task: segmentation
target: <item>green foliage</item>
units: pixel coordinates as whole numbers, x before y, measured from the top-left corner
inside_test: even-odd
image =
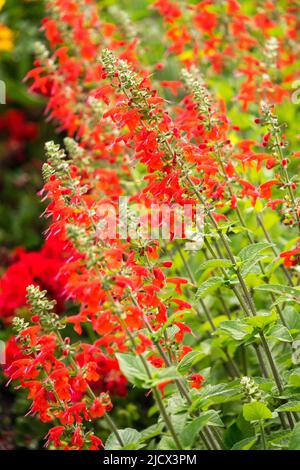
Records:
[[[203,357],[203,353],[195,351],[190,351],[192,352],[187,353],[180,362],[177,367],[178,372],[184,375],[190,371]]]
[[[216,289],[223,285],[224,281],[221,277],[216,276],[204,282],[203,282],[198,289],[195,297],[202,298],[206,297],[206,295],[213,293]]]
[[[167,287],[162,294],[169,317],[161,328],[151,332],[143,331],[154,343],[153,350],[164,341],[167,359],[175,364],[155,367],[147,360],[150,354],[116,353],[121,371],[133,387],[125,398],[112,398],[121,403],[121,411],[114,408],[111,413],[118,425],[123,447],[112,432],[106,440],[106,450],[137,450],[145,448],[176,450],[176,444],[163,420],[162,412],[155,399],[151,408],[144,395],[152,397],[157,390],[185,449],[200,448],[203,444],[201,435],[207,427],[217,429],[227,450],[262,449],[262,426],[268,430],[268,445],[273,449],[300,450],[300,427],[296,413],[300,412],[299,390],[300,386],[300,372],[292,355],[294,346],[300,339],[300,310],[299,265],[290,269],[293,286],[287,282],[279,253],[296,245],[295,233],[283,224],[284,210],[276,212],[267,207],[267,199],[259,199],[255,206],[241,196],[237,205],[245,221],[245,227],[235,211],[231,221],[221,221],[218,230],[207,223],[205,229],[205,247],[192,255],[183,250],[185,263],[175,247],[166,247],[166,259],[172,259],[171,275],[184,275],[189,278],[193,288],[179,296],[194,306],[188,313],[169,309],[171,294]],[[22,142],[21,160],[7,145],[7,136],[0,136],[1,165],[0,240],[6,251],[21,245],[28,249],[35,249],[40,245],[45,224],[39,216],[43,210],[37,192],[41,185],[41,166],[44,160],[43,144],[53,136],[52,126],[42,124],[44,100],[29,92],[23,78],[32,66],[34,42],[41,37],[40,21],[44,14],[43,2],[36,0],[25,2],[9,0],[3,14],[6,23],[15,33],[15,46],[12,52],[1,55],[0,77],[7,85],[9,104],[1,113],[9,109],[21,110],[28,121],[38,124],[38,135],[35,140]],[[146,0],[104,0],[99,2],[104,19],[108,21],[113,17],[109,7],[114,6],[127,12],[139,36],[142,66],[147,69],[166,59],[166,49],[161,30],[162,21]],[[253,126],[253,118],[257,115],[258,107],[251,103],[249,113],[242,112],[236,101],[238,79],[225,67],[222,73],[214,73],[211,61],[203,66],[209,90],[225,102],[231,123],[238,123],[245,139],[253,140],[253,148],[260,149],[262,134],[267,131]],[[33,419],[29,422],[23,417],[28,399],[21,393],[12,406],[7,406],[9,417],[4,413],[8,397],[4,395],[0,418],[16,430],[15,447],[26,447],[26,436],[31,436],[30,448],[42,447],[39,436],[46,433],[47,423],[42,424]],[[299,110],[287,100],[278,107],[280,122],[288,124],[286,132],[290,145],[285,152],[295,149]],[[154,79],[159,89],[159,80],[172,80],[180,76],[182,64],[168,52],[168,60],[163,70],[156,70]],[[178,358],[174,337],[180,330],[176,322],[185,321],[193,331],[185,337],[185,344],[194,350]],[[241,384],[242,375],[251,377],[261,398],[247,403]],[[256,168],[245,165],[244,175],[259,188],[261,182]],[[185,93],[180,89],[178,98],[165,89],[162,94],[168,103],[178,103]],[[211,253],[207,246],[214,250],[221,234],[232,252],[232,259],[222,244],[219,252]],[[279,390],[268,360],[268,352],[272,357],[283,387]],[[241,3],[241,13],[256,13],[254,4],[248,0]],[[86,341],[97,335],[89,322],[83,335]],[[287,421],[292,415],[293,429],[281,430],[280,417]],[[204,376],[204,383],[198,388],[191,388],[196,373]],[[143,180],[145,170],[141,164],[133,170],[138,180]],[[280,38],[283,33],[279,24],[269,32]],[[233,130],[228,133],[232,143],[238,142],[240,137]],[[12,332],[5,326],[0,337],[6,340]],[[298,181],[296,163],[292,163],[293,181]],[[184,49],[181,59],[189,60],[192,51]],[[185,384],[189,392],[188,401],[179,384]],[[155,317],[155,309],[148,308],[146,314]],[[281,198],[282,189],[275,188],[274,193]],[[263,219],[264,231],[258,222],[257,215]],[[256,315],[251,310],[251,301],[255,303]],[[260,36],[257,43],[263,44],[265,38]],[[268,350],[264,349],[263,339],[267,340]],[[266,179],[272,174],[264,168]],[[229,207],[219,210],[226,215]],[[260,360],[266,365],[264,375]],[[9,401],[16,399],[9,391]],[[109,429],[103,424],[105,436]],[[210,12],[218,7],[209,5]],[[2,271],[7,267],[3,262]]]
[[[125,446],[121,446],[116,437],[113,433],[109,436],[105,444],[105,448],[108,450],[137,450],[142,448],[143,444],[140,442],[142,438],[142,434],[136,430],[131,428],[127,428],[122,430],[118,430],[120,436]]]
[[[278,412],[288,411],[295,412],[299,412],[300,410],[300,401],[290,401],[282,405],[275,410]]]
[[[264,403],[256,401],[252,401],[254,402],[244,404],[243,409],[243,415],[246,421],[252,422],[253,421],[258,421],[262,420],[271,419],[272,417],[272,413],[270,410]]]
[[[297,423],[294,428],[291,435],[289,445],[289,450],[300,450],[300,423]]]
[[[222,421],[220,418],[218,413],[214,410],[208,410],[210,411],[203,412],[200,417],[196,418],[186,425],[183,430],[181,434],[181,439],[183,444],[185,448],[193,448],[195,440],[203,428],[208,425],[213,426],[222,427],[223,425]]]
[[[209,269],[218,268],[227,268],[231,266],[232,264],[230,260],[226,259],[210,259],[201,263],[198,269],[198,271]]]
[[[240,272],[243,277],[247,276],[249,273],[254,272],[253,270],[260,261],[264,259],[265,255],[261,253],[271,246],[269,242],[262,242],[260,243],[250,244],[241,250],[238,255],[240,259]]]
[[[228,320],[224,322],[221,322],[219,326],[220,330],[226,332],[229,336],[235,340],[239,341],[243,339],[249,335],[251,332],[252,334],[253,329],[246,321],[240,320]]]
[[[117,353],[116,356],[118,360],[121,370],[130,383],[138,387],[148,389],[158,385],[169,380],[174,380],[180,377],[175,367],[170,367],[159,369],[156,368],[147,363],[147,371],[141,358],[133,354],[125,353]]]

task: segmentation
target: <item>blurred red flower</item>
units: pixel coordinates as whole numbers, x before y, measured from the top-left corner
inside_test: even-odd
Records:
[[[40,251],[35,251],[27,252],[21,248],[16,250],[15,260],[9,267],[0,280],[0,316],[5,323],[9,323],[15,314],[17,309],[26,306],[26,287],[31,284],[35,284],[46,290],[51,298],[57,301],[56,308],[58,312],[62,311],[66,297],[64,293],[64,278],[59,273],[61,267],[64,263],[66,258],[65,244],[57,239],[53,235],[46,240]]]

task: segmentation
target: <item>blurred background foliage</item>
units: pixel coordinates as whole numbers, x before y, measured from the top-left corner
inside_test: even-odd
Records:
[[[0,212],[0,238],[2,261],[1,266],[5,265],[6,258],[10,254],[6,251],[20,245],[28,249],[38,248],[41,242],[41,236],[43,223],[40,218],[41,210],[40,201],[36,193],[40,185],[40,169],[43,152],[44,140],[52,136],[52,130],[44,123],[43,114],[44,104],[39,97],[28,92],[24,77],[32,66],[34,42],[40,37],[39,25],[44,13],[44,6],[42,1],[26,1],[7,0],[2,8],[0,18],[0,31],[5,27],[10,33],[10,44],[2,48],[0,38],[0,78],[6,84],[6,105],[0,105],[0,189],[1,193]]]
[[[40,98],[28,92],[23,79],[32,66],[34,43],[41,34],[39,30],[39,23],[44,13],[43,1],[0,0],[0,78],[6,85],[6,104],[0,104],[0,268],[0,274],[4,272],[13,260],[15,248],[21,246],[30,249],[38,248],[42,241],[43,222],[40,217],[41,206],[37,191],[41,184],[40,171],[43,153],[43,141],[53,133],[44,123],[43,114],[44,104]],[[36,432],[42,431],[41,424],[33,420],[28,423],[24,417],[26,406],[26,396],[19,396],[17,401],[14,394],[5,385],[6,378],[1,377],[0,412],[0,449],[34,448],[38,445],[34,436]],[[11,331],[2,325],[0,333],[1,340],[7,340]]]

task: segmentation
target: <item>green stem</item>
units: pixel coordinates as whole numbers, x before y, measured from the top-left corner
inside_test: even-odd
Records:
[[[234,361],[229,354],[227,350],[223,349],[223,351],[226,356],[228,364],[231,370],[232,370],[233,378],[242,376],[241,375],[237,366]],[[207,308],[203,299],[199,299],[199,302],[202,309],[213,331],[217,331],[217,329],[213,320]],[[192,271],[182,252],[181,248],[177,246],[176,248],[179,253],[182,260],[187,271],[189,277],[192,282],[196,285],[196,280]]]
[[[162,399],[159,392],[156,387],[153,387],[153,393],[158,406],[159,410],[168,429],[176,445],[178,450],[182,450],[183,448],[178,436],[175,430],[172,422],[166,410]],[[134,339],[131,333],[128,329],[126,323],[120,318],[123,327],[126,332],[129,339],[132,345],[133,350],[136,352],[136,347]],[[151,380],[152,376],[147,362],[143,356],[144,355],[138,355],[142,363],[146,373],[149,379]]]
[[[236,274],[238,279],[247,303],[247,309],[248,315],[252,316],[256,316],[257,314],[253,300],[250,294],[242,276],[239,268],[236,263],[235,258],[228,243],[226,238],[214,218],[210,212],[210,210],[206,208],[205,202],[203,198],[188,175],[186,177],[189,183],[194,190],[195,194],[206,210],[206,212],[213,226],[217,232],[222,243],[229,258],[235,269]],[[280,395],[283,391],[282,381],[270,349],[263,332],[260,332],[259,334],[261,341],[271,368],[274,379]],[[288,419],[291,430],[293,427],[293,420],[291,415],[288,411],[286,415]]]
[[[267,241],[271,244],[271,248],[273,252],[276,257],[278,256],[278,253],[275,247],[265,226],[262,218],[260,214],[258,212],[256,216],[258,223],[263,231],[264,234]],[[291,277],[289,272],[283,264],[280,266],[286,277],[290,286],[293,287],[294,285]]]
[[[267,443],[265,435],[264,426],[263,428],[263,423],[260,419],[259,423],[261,436],[261,437],[263,448],[263,450],[267,450]]]
[[[176,433],[172,422],[167,412],[166,411],[163,401],[160,395],[160,394],[156,388],[153,388],[153,390],[154,396],[159,408],[163,418],[172,436],[177,447],[177,450],[182,450],[182,445]]]

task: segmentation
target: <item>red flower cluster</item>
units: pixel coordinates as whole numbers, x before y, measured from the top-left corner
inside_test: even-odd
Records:
[[[14,380],[19,379],[21,386],[28,390],[28,398],[32,400],[30,413],[37,414],[42,422],[47,422],[55,419],[61,422],[62,426],[56,426],[49,431],[47,443],[53,442],[57,446],[65,449],[80,448],[85,444],[86,448],[93,450],[99,448],[101,441],[93,432],[84,431],[82,423],[91,419],[102,417],[110,407],[110,401],[105,393],[96,398],[89,385],[101,378],[97,371],[97,362],[85,360],[83,365],[77,358],[73,358],[70,364],[58,358],[67,356],[68,341],[64,341],[53,333],[41,334],[41,325],[22,328],[17,338],[22,351],[22,357],[13,361],[11,365],[6,368],[6,373]],[[42,297],[40,297],[40,306],[49,309],[49,301]],[[89,402],[81,400],[89,389]],[[11,348],[15,347],[12,343]]]

